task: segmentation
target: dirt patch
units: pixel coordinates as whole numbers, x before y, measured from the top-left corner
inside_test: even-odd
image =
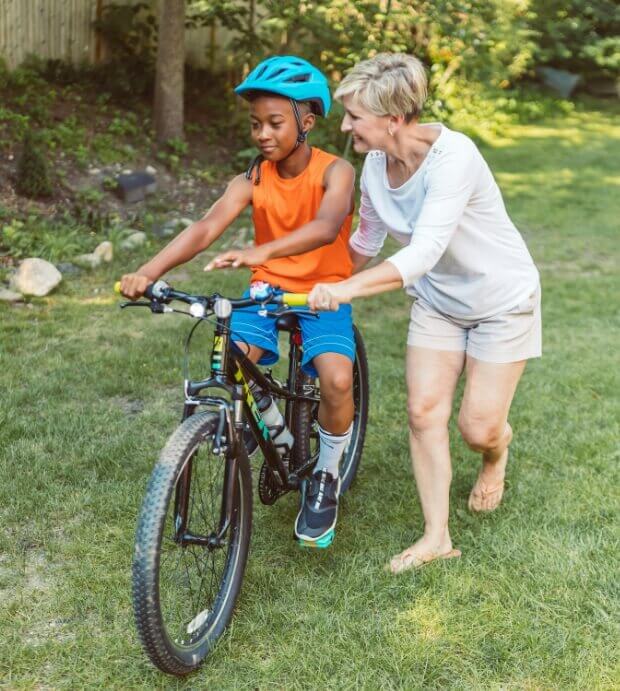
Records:
[[[137,415],[143,412],[146,404],[141,399],[137,399],[124,396],[114,396],[109,399],[110,404],[115,407],[120,408],[124,414],[132,416]]]

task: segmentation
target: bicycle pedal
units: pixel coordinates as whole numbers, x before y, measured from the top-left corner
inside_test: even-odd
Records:
[[[333,542],[335,537],[335,531],[336,530],[332,529],[322,537],[315,541],[304,540],[300,538],[297,539],[298,545],[303,548],[320,549],[325,549],[329,547]]]

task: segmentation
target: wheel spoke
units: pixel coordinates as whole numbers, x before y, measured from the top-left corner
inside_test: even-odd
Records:
[[[228,550],[236,543],[233,539],[234,526],[230,526],[226,547],[211,550],[195,544],[178,544],[169,533],[162,537],[160,561],[160,602],[164,623],[179,645],[193,644],[209,620],[219,593],[226,568]],[[196,535],[207,536],[217,530],[221,508],[225,462],[222,457],[214,455],[208,439],[195,449],[192,460],[192,469],[188,492],[188,511],[186,530]],[[165,524],[174,527],[174,501],[170,501],[169,514]]]

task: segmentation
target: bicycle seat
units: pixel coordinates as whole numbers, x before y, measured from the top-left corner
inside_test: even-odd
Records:
[[[284,331],[291,332],[295,331],[299,326],[299,320],[297,314],[291,311],[286,312],[277,318],[276,323],[276,329],[280,331]]]

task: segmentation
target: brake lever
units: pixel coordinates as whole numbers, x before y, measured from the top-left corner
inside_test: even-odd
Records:
[[[140,301],[128,301],[120,304],[120,308],[123,309],[129,307],[151,307],[151,303],[150,302]]]
[[[258,312],[263,316],[267,316],[276,319],[285,314],[290,313],[303,316],[311,316],[319,319],[319,312],[311,310],[298,311],[290,308],[273,310],[274,311],[268,311],[264,308]]]
[[[164,313],[173,312],[174,310],[167,306],[162,304],[155,300],[154,300],[150,302],[143,301],[139,301],[133,302],[134,301],[125,302],[120,304],[120,308],[122,309],[130,307],[149,307],[152,313],[160,314]]]

